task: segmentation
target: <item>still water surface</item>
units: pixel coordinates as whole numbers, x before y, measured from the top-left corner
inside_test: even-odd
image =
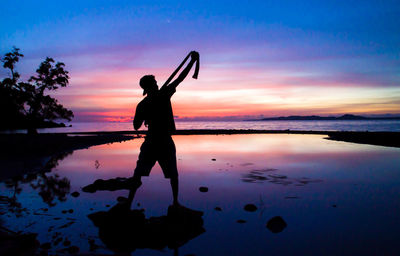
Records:
[[[179,198],[182,204],[189,208],[204,211],[204,233],[192,239],[178,249],[179,255],[386,255],[399,254],[398,231],[400,227],[400,149],[324,140],[324,136],[308,135],[267,134],[263,135],[208,135],[174,136],[177,152],[180,186]],[[99,179],[131,176],[135,167],[142,139],[135,139],[127,142],[104,145],[76,151],[62,159],[53,170],[25,183],[19,183],[20,192],[16,194],[17,201],[27,210],[18,218],[11,212],[0,217],[7,228],[39,233],[40,242],[51,242],[55,232],[60,232],[83,252],[88,252],[90,248],[88,241],[93,239],[99,247],[97,253],[112,253],[99,238],[99,231],[87,217],[90,213],[109,210],[116,202],[117,196],[127,196],[127,190],[97,192],[93,194],[82,192],[81,188]],[[149,177],[142,178],[143,185],[139,188],[132,208],[144,209],[146,217],[166,215],[168,206],[172,203],[172,195],[169,183],[157,163]],[[52,188],[44,186],[36,187],[51,177],[59,180],[65,178],[71,183],[69,192],[80,191],[80,196],[75,198],[68,194],[60,201],[57,197],[45,203],[41,195]],[[279,233],[272,233],[266,226],[267,221],[275,216],[281,216],[288,226]],[[165,248],[163,250],[137,249],[131,255],[174,255],[172,250]],[[1,183],[0,190],[2,195],[12,197],[16,190]],[[242,208],[249,203],[255,204],[259,209],[254,212],[247,212]],[[210,188],[207,193],[198,192],[201,185]],[[63,248],[63,244],[57,244],[52,250]],[[72,208],[73,213],[61,213]],[[240,218],[247,223],[236,223]],[[223,211],[216,211],[214,207],[220,207]]]
[[[212,130],[219,129],[242,129],[265,130],[298,130],[321,131],[400,131],[400,120],[357,120],[325,121],[314,121],[310,120],[308,121],[176,121],[176,128],[180,130],[197,129],[208,129]],[[128,122],[73,122],[71,127],[37,129],[41,133],[75,132],[115,131],[126,131],[133,130],[132,123]],[[26,133],[26,130],[18,130],[16,131],[0,131],[2,133]]]

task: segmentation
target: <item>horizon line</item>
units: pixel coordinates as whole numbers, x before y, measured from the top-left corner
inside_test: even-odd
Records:
[[[235,121],[239,121],[258,120],[272,118],[283,118],[296,116],[303,117],[307,116],[328,117],[339,117],[345,115],[352,115],[365,117],[370,118],[400,118],[400,113],[396,113],[392,114],[393,113],[377,114],[352,114],[347,113],[343,114],[338,114],[320,115],[316,114],[308,115],[295,115],[297,114],[289,115],[283,115],[271,116],[257,115],[235,116],[206,117],[174,117],[175,121],[182,122],[196,122],[219,121],[224,122]],[[77,120],[73,120],[69,122],[63,122],[67,124],[70,123],[97,122],[123,123],[129,123],[133,121],[133,117],[129,118],[119,117],[112,118],[114,117],[102,118],[102,117],[94,119],[90,118],[86,119],[81,117]]]

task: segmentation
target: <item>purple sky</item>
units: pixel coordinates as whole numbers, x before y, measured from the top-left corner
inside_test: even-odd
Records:
[[[6,1],[0,3],[2,11],[0,18],[0,51],[2,55],[15,46],[19,47],[25,56],[17,66],[24,80],[31,75],[42,60],[48,56],[65,63],[71,77],[70,86],[59,90],[56,94],[61,103],[74,111],[77,121],[106,120],[128,120],[133,116],[135,106],[143,98],[138,82],[144,74],[154,74],[161,85],[190,50],[198,50],[201,56],[201,68],[198,80],[188,79],[181,85],[173,99],[174,111],[176,116],[195,118],[234,116],[273,116],[297,114],[303,115],[314,114],[323,115],[351,113],[356,114],[398,114],[400,107],[400,6],[397,1],[304,1],[196,1],[145,1],[51,1]],[[1,79],[8,75],[6,71],[1,70]]]

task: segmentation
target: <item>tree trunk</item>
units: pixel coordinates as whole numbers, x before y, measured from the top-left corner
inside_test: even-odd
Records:
[[[27,131],[28,135],[34,135],[38,134],[37,129],[34,127],[28,127]]]
[[[32,113],[31,115],[28,115],[27,120],[28,121],[27,124],[27,131],[28,135],[34,135],[38,134],[36,127],[37,121],[36,123],[36,119],[33,117]]]

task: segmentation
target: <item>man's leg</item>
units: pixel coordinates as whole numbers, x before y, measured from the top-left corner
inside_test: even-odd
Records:
[[[134,174],[130,183],[131,183],[130,189],[127,201],[128,204],[131,205],[137,190],[142,184],[141,179],[142,176],[148,176],[153,166],[155,165],[156,161],[156,155],[153,148],[153,144],[150,139],[146,138],[142,145],[140,149],[141,150],[138,159],[136,167],[134,171]]]
[[[137,175],[134,175],[132,179],[132,182],[128,197],[127,204],[128,202],[129,208],[131,205],[137,190],[142,184],[141,180],[141,176]]]
[[[179,187],[178,176],[174,177],[171,177],[170,180],[173,196],[173,204],[175,205],[179,205],[178,198],[178,193]]]
[[[175,145],[171,137],[163,138],[159,143],[160,153],[158,160],[160,166],[164,174],[165,178],[170,179],[170,181],[173,197],[173,205],[179,205],[178,200],[178,191],[179,189],[178,174],[176,156],[176,152]]]

